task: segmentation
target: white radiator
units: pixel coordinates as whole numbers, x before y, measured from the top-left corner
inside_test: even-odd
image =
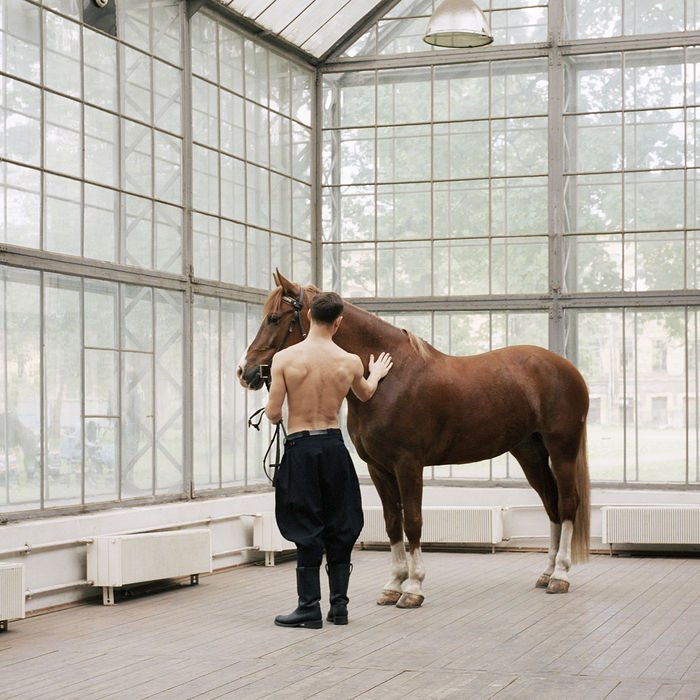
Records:
[[[0,631],[7,631],[8,621],[25,618],[25,600],[24,567],[22,564],[0,564]]]
[[[97,536],[87,544],[87,578],[94,586],[103,587],[103,603],[114,604],[113,588],[130,584],[155,580],[190,576],[192,583],[197,583],[198,574],[212,572],[211,537],[209,529],[189,529],[189,530],[123,535]]]
[[[425,544],[438,544],[442,543],[461,544],[477,543],[495,545],[503,540],[503,509],[499,507],[424,507],[422,511],[423,522],[421,542]],[[388,539],[386,533],[382,507],[363,508],[365,524],[358,540],[364,543],[386,543]]]
[[[615,543],[624,544],[700,544],[700,505],[638,505],[634,506],[605,506],[601,508],[602,518],[602,543],[611,545]]]
[[[264,512],[256,515],[254,522],[253,543],[255,547],[265,554],[265,566],[274,566],[274,553],[288,550],[295,549],[295,545],[283,537],[278,528],[274,512]]]

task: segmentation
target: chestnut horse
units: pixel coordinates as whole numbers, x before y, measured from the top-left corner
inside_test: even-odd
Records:
[[[346,302],[342,322],[334,340],[343,350],[359,355],[366,368],[370,354],[391,353],[394,365],[372,399],[364,404],[348,393],[348,432],[380,496],[392,554],[391,576],[376,603],[418,608],[423,601],[422,583],[425,575],[420,546],[422,519],[423,466],[476,462],[510,452],[520,464],[530,485],[538,492],[550,521],[550,537],[547,566],[535,585],[553,594],[569,591],[569,565],[588,558],[590,486],[586,453],[586,422],[589,400],[586,382],[571,362],[548,350],[533,346],[513,346],[469,357],[448,356],[407,331],[395,327],[360,308]],[[263,322],[236,370],[242,386],[256,390],[264,384],[261,372],[280,348],[301,341],[308,327],[307,304],[319,290],[312,286],[302,287],[275,273],[276,288],[265,301]],[[408,544],[408,556],[404,544],[404,531]]]

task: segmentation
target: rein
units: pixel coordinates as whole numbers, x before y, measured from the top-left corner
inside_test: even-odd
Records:
[[[281,445],[288,434],[281,420],[276,426],[271,440],[262,460],[263,471],[273,487],[276,482],[277,470],[281,463]],[[287,332],[281,341],[274,354],[282,350],[294,328],[294,325],[298,322],[303,341],[308,335],[304,328],[301,315],[303,307],[304,287],[301,287],[298,299],[285,295],[280,299],[294,308],[294,313]],[[260,426],[265,408],[264,407],[255,411],[248,419],[248,426],[260,431]],[[269,392],[271,380],[271,364],[261,364],[259,369],[261,378]],[[267,465],[267,461],[274,445],[275,449],[275,457],[274,462],[270,461],[269,470]]]
[[[281,420],[276,426],[271,440],[262,460],[263,471],[273,487],[276,483],[277,470],[281,463],[281,444],[287,436],[287,432]],[[254,412],[248,420],[248,427],[252,427],[259,431],[261,430],[260,426],[265,408],[263,407]],[[274,444],[275,448],[275,457],[274,462],[270,460],[269,469],[268,468],[267,461]],[[254,420],[257,416],[257,422]]]

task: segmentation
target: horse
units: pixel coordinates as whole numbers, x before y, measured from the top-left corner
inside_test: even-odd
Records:
[[[381,382],[375,396],[364,404],[349,391],[347,398],[347,430],[360,458],[367,463],[369,474],[380,497],[392,555],[391,575],[376,603],[412,609],[422,605],[425,570],[421,554],[423,466],[468,463],[488,459],[509,452],[519,462],[527,480],[540,497],[551,525],[546,567],[534,585],[551,593],[568,593],[570,566],[588,558],[590,517],[590,484],[586,448],[586,421],[589,403],[587,384],[572,362],[553,352],[533,345],[511,346],[472,356],[447,356],[407,330],[395,327],[366,310],[345,302],[342,324],[333,339],[342,349],[360,356],[366,371],[370,354],[391,353],[395,367]],[[264,303],[262,324],[240,361],[237,372],[241,386],[255,391],[263,386],[274,353],[305,338],[308,304],[319,289],[289,281],[277,271],[273,276],[276,286]]]

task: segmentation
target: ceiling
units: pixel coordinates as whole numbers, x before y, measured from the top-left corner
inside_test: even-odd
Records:
[[[341,42],[378,15],[386,11],[396,4],[397,0],[215,0],[220,4],[289,42],[316,59],[323,59]]]

